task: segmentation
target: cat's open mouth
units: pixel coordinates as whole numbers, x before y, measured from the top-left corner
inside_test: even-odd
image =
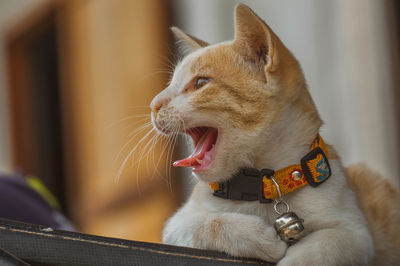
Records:
[[[176,167],[193,167],[194,171],[204,170],[208,168],[211,164],[214,156],[215,151],[215,147],[218,137],[218,131],[216,128],[208,127],[195,127],[197,128],[192,128],[186,131],[185,133],[191,136],[193,140],[195,148],[192,154],[188,157],[184,159],[176,161],[173,165]]]

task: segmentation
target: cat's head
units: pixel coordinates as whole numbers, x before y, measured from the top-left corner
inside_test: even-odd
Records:
[[[210,45],[187,34],[176,28],[171,28],[180,43],[189,53],[176,66],[170,85],[154,98],[151,104],[153,125],[163,134],[173,134],[177,131],[188,134],[192,137],[194,144],[194,152],[187,158],[176,162],[175,166],[193,167],[194,175],[205,181],[218,181],[229,178],[241,167],[269,167],[256,165],[274,144],[288,134],[298,134],[297,130],[303,131],[301,123],[312,123],[313,129],[300,134],[312,135],[304,138],[313,138],[321,123],[315,107],[308,92],[302,71],[296,59],[266,24],[247,6],[240,4],[235,8],[235,36],[233,41]]]

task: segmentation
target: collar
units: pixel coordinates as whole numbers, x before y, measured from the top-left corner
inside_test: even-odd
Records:
[[[276,181],[280,188],[282,196],[287,194],[308,184],[313,187],[317,187],[328,179],[331,174],[330,166],[327,158],[328,154],[328,150],[326,145],[320,135],[318,134],[311,145],[310,150],[305,156],[301,158],[300,164],[288,166],[284,168],[275,171],[271,169],[265,169],[259,170],[252,168],[243,168],[230,179],[226,181],[209,183],[210,188],[214,191],[213,195],[218,197],[235,200],[253,201],[257,200],[263,203],[271,203],[274,199],[279,197],[278,192],[272,178]]]

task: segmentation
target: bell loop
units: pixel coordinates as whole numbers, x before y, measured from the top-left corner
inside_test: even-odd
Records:
[[[279,184],[276,181],[272,175],[271,179],[276,187],[279,197],[280,198],[275,199],[274,209],[277,214],[282,215],[284,213],[285,213],[289,212],[290,208],[287,202],[285,202],[282,198],[282,196]],[[286,209],[286,211],[280,212],[278,208],[279,205],[283,205]]]
[[[287,202],[286,202],[282,200],[278,201],[280,200],[275,200],[274,209],[277,214],[282,215],[284,213],[285,213],[289,212],[290,208]],[[280,206],[281,204],[285,209],[286,207],[286,210],[281,212],[278,207]]]

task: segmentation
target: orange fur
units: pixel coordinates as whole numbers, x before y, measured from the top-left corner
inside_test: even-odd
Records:
[[[373,237],[375,249],[375,254],[372,265],[398,265],[400,262],[400,196],[398,191],[385,179],[380,175],[362,164],[358,164],[347,168],[346,170],[349,185],[356,194],[361,208],[366,216]]]
[[[218,47],[198,58],[197,62],[191,68],[193,75],[202,76],[207,76],[213,78],[210,86],[206,89],[198,91],[192,101],[193,105],[202,110],[213,113],[218,112],[226,113],[238,127],[251,129],[258,125],[264,120],[266,112],[269,112],[269,103],[271,95],[262,90],[255,91],[247,89],[250,83],[257,83],[257,77],[252,73],[250,65],[243,64],[237,54],[232,50],[231,46],[226,45]],[[249,80],[249,74],[255,79]]]

